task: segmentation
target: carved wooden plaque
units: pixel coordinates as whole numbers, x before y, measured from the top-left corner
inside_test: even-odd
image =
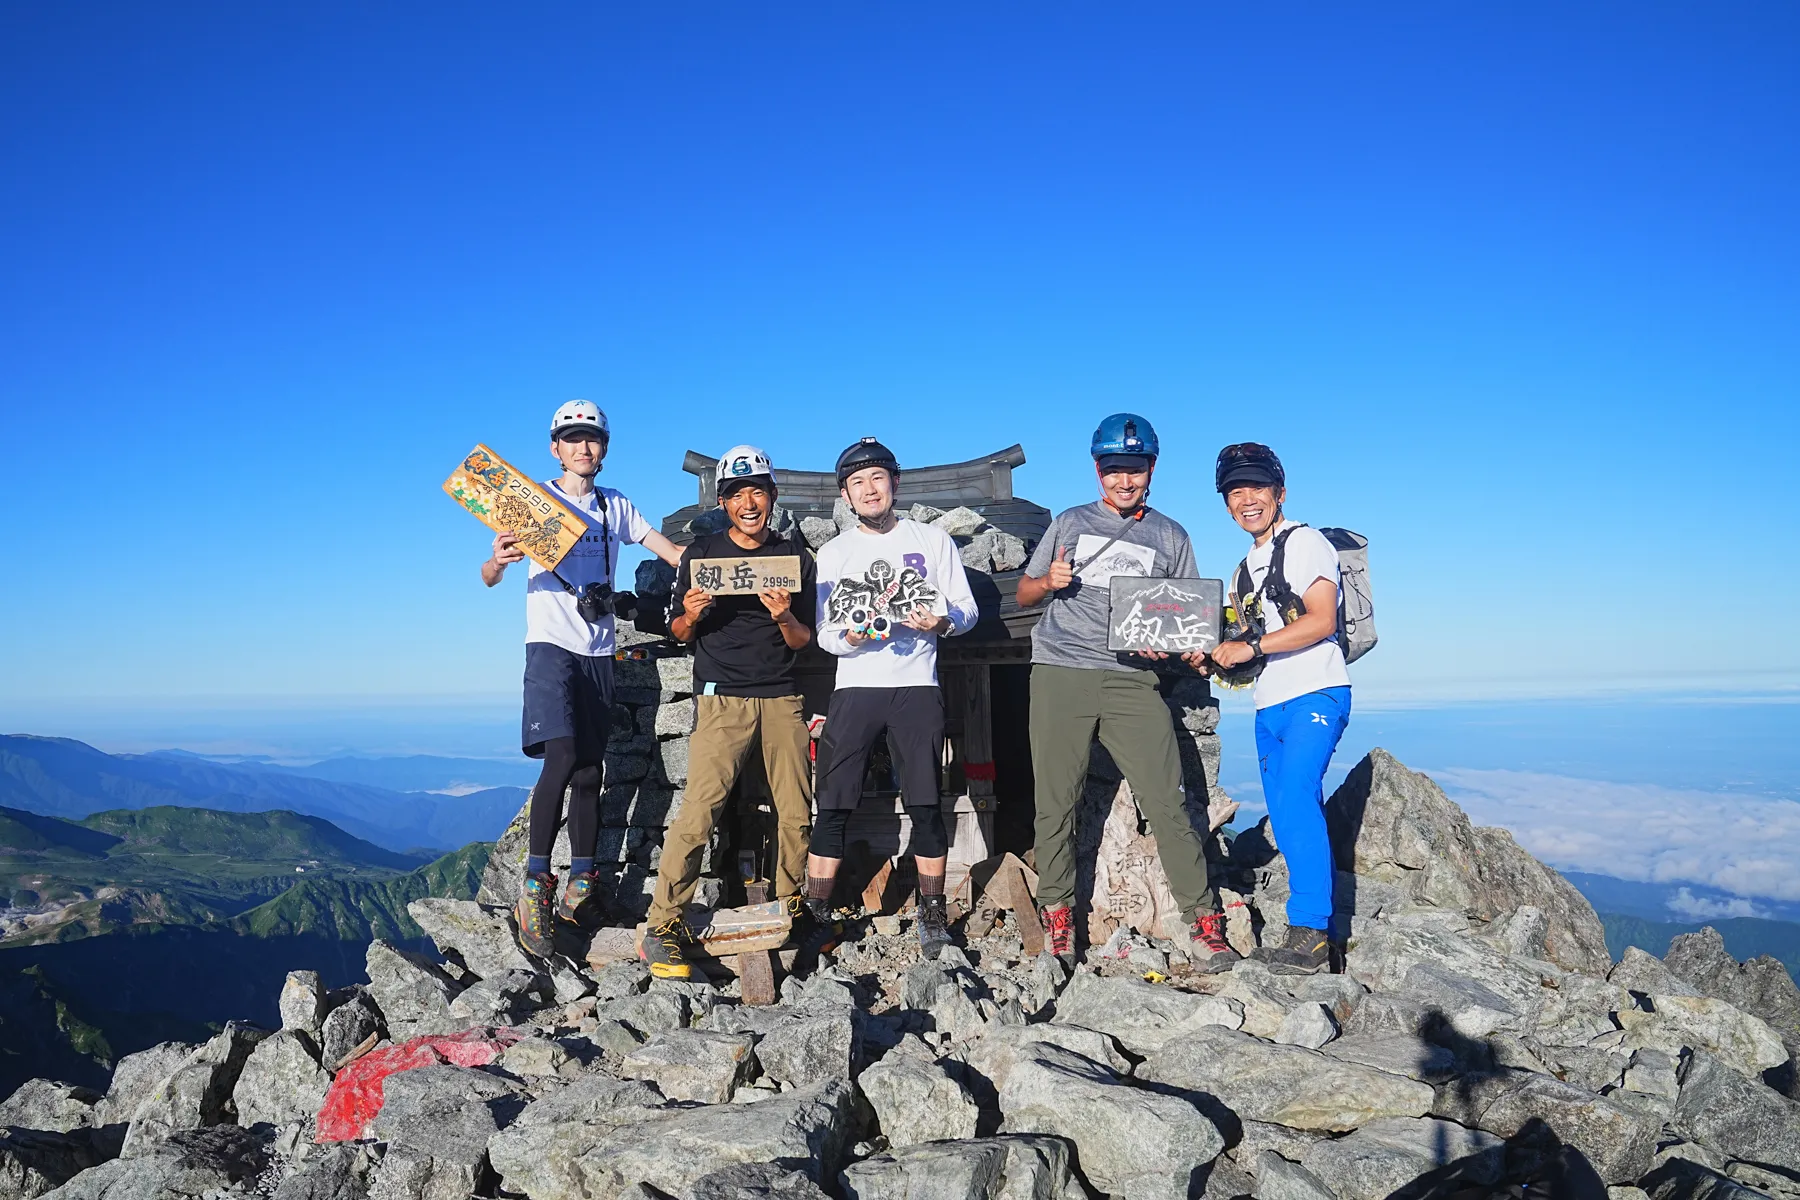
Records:
[[[519,548],[546,569],[554,569],[588,531],[587,522],[547,490],[485,446],[479,443],[443,484],[443,490],[497,533],[510,530],[519,536]]]
[[[765,589],[783,589],[795,594],[801,589],[801,563],[798,555],[772,555],[735,558],[699,558],[691,561],[691,585],[714,595],[753,595]]]

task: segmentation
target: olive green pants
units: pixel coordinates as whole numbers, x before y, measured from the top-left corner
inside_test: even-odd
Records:
[[[1073,903],[1075,890],[1074,819],[1086,779],[1092,741],[1096,733],[1130,785],[1135,801],[1148,820],[1172,893],[1184,912],[1217,913],[1217,897],[1209,885],[1203,840],[1186,815],[1181,764],[1170,711],[1157,690],[1154,674],[1033,664],[1030,688],[1030,734],[1035,782],[1035,858],[1039,881],[1038,903],[1049,908]]]
[[[680,914],[694,896],[705,849],[725,803],[751,750],[760,742],[763,763],[776,812],[777,838],[776,900],[799,894],[804,878],[811,824],[812,776],[808,734],[800,696],[766,698],[702,695],[696,697],[696,727],[691,739],[688,778],[682,804],[666,834],[648,923],[652,929]]]

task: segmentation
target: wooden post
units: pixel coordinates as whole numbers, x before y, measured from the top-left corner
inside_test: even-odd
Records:
[[[775,979],[775,952],[769,948],[742,953],[736,956],[737,973],[741,982],[741,1000],[747,1005],[772,1005],[778,1001]],[[745,881],[746,898],[749,904],[754,905],[768,903],[770,884],[765,878]]]

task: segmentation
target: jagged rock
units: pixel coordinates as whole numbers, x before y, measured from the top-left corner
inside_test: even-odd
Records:
[[[1728,1163],[1724,1173],[1737,1184],[1788,1200],[1800,1195],[1800,1181],[1787,1173],[1765,1168],[1757,1164],[1741,1161]]]
[[[486,1165],[488,1141],[524,1106],[517,1085],[478,1069],[441,1065],[390,1074],[383,1082],[383,1105],[371,1124],[371,1134],[389,1146],[370,1189],[371,1200],[461,1200],[474,1192]]]
[[[0,1128],[0,1200],[33,1200],[110,1157],[98,1149],[90,1130],[83,1129],[76,1132],[51,1132],[22,1127]]]
[[[0,1104],[0,1128],[9,1127],[63,1133],[94,1127],[99,1123],[95,1108],[102,1098],[101,1094],[91,1089],[42,1079],[32,1079],[22,1084]]]
[[[594,1016],[600,1021],[613,1020],[622,1022],[646,1038],[665,1031],[686,1028],[691,1010],[688,996],[684,993],[659,988],[642,994],[625,996],[597,1005]]]
[[[996,535],[992,552],[992,570],[1002,572],[1020,569],[1025,565],[1029,557],[1028,545],[1021,539],[1005,532],[996,530]]]
[[[550,1156],[592,1193],[609,1195],[632,1182],[642,1182],[671,1195],[683,1195],[701,1177],[734,1163],[768,1163],[796,1167],[817,1183],[831,1178],[838,1168],[854,1121],[856,1091],[849,1081],[831,1080],[807,1089],[799,1089],[750,1104],[725,1104],[683,1109],[649,1110],[637,1120],[601,1131],[582,1129],[568,1145],[551,1145]],[[503,1167],[510,1188],[514,1169]]]
[[[644,994],[652,978],[646,964],[637,959],[625,959],[609,963],[593,975],[596,1001],[603,1002]]]
[[[1675,1102],[1679,1096],[1678,1062],[1675,1056],[1659,1050],[1645,1048],[1632,1052],[1627,1066],[1621,1073],[1620,1086],[1626,1090]]]
[[[1440,1083],[1454,1076],[1458,1069],[1456,1055],[1448,1048],[1415,1036],[1394,1033],[1390,1034],[1348,1034],[1329,1044],[1324,1050],[1327,1055],[1345,1061],[1361,1064],[1430,1084]]]
[[[1000,535],[999,530],[989,529],[972,536],[968,541],[959,547],[959,555],[966,569],[975,571],[986,572],[994,569],[994,558]]]
[[[1057,1047],[1042,1044],[1011,1068],[999,1093],[1005,1132],[1047,1134],[1067,1139],[1075,1145],[1081,1173],[1094,1188],[1123,1195],[1186,1197],[1195,1174],[1222,1151],[1225,1142],[1216,1127],[1187,1099],[1122,1085],[1110,1069]]]
[[[1780,961],[1766,955],[1739,963],[1728,953],[1717,930],[1709,926],[1695,933],[1679,935],[1673,940],[1667,958],[1667,970],[1704,995],[1729,1002],[1742,1011],[1764,1021],[1782,1040],[1792,1058],[1800,1061],[1800,988]],[[1793,1096],[1800,1085],[1800,1078],[1789,1078],[1786,1090]]]
[[[1776,1166],[1800,1174],[1800,1107],[1765,1085],[1747,1078],[1721,1058],[1705,1051],[1696,1051],[1682,1078],[1674,1125],[1696,1141],[1736,1158]]]
[[[853,509],[841,495],[834,500],[833,506],[832,519],[839,532],[847,531],[852,528],[858,523],[858,519]]]
[[[1544,960],[1547,956],[1548,919],[1542,910],[1533,905],[1526,904],[1495,921],[1487,932],[1487,936],[1502,949],[1515,956]]]
[[[573,1060],[568,1047],[558,1041],[545,1037],[528,1037],[514,1044],[503,1053],[499,1061],[501,1068],[512,1075],[526,1079],[558,1075]]]
[[[846,1200],[1057,1200],[1081,1195],[1070,1179],[1069,1144],[1056,1137],[1015,1135],[912,1146],[851,1165],[838,1176]]]
[[[1531,904],[1546,916],[1545,951],[1549,960],[1566,969],[1603,977],[1611,965],[1603,929],[1590,904],[1566,880],[1522,850],[1505,830],[1473,827],[1466,816],[1428,777],[1408,770],[1384,750],[1375,749],[1352,770],[1327,803],[1326,814],[1339,869],[1389,882],[1404,880],[1417,899],[1490,922]]]
[[[285,980],[278,1002],[281,1026],[285,1030],[299,1030],[317,1041],[327,1009],[327,992],[318,972],[307,970],[290,971]]]
[[[1699,991],[1669,971],[1663,961],[1635,946],[1627,946],[1618,964],[1612,968],[1607,977],[1609,981],[1632,992],[1648,994],[1695,996]]]
[[[1151,1054],[1135,1073],[1138,1078],[1216,1097],[1241,1118],[1321,1131],[1348,1131],[1389,1116],[1418,1117],[1432,1110],[1433,1090],[1422,1083],[1357,1063],[1349,1062],[1299,1047],[1270,1044],[1238,1032],[1217,1027],[1199,1027]]]
[[[916,503],[908,510],[907,515],[911,520],[924,524],[931,524],[944,514],[944,510],[922,503]]]
[[[687,1193],[689,1200],[828,1200],[825,1192],[802,1172],[775,1164],[761,1163],[739,1163],[713,1171],[694,1181]]]
[[[114,1070],[106,1095],[95,1106],[95,1124],[104,1127],[127,1125],[141,1104],[200,1047],[180,1042],[164,1042],[120,1059]]]
[[[716,1104],[726,1102],[751,1068],[754,1038],[746,1034],[721,1033],[693,1028],[663,1032],[625,1056],[619,1072],[623,1078],[652,1081],[666,1098]]]
[[[315,1116],[330,1085],[330,1075],[322,1069],[307,1034],[286,1028],[264,1039],[248,1054],[231,1095],[237,1112],[237,1124],[247,1127],[263,1122],[275,1126]]]
[[[1443,1014],[1420,1000],[1392,994],[1374,993],[1369,995],[1343,1023],[1342,1028],[1345,1035],[1382,1036],[1392,1034],[1410,1037],[1423,1037],[1431,1034],[1444,1025]]]
[[[937,1033],[953,1042],[980,1035],[986,1028],[987,1020],[972,994],[986,986],[980,978],[967,968],[967,960],[956,947],[949,947],[935,960],[923,960],[910,967],[902,981],[902,1004],[906,1007],[928,1014]]]
[[[954,537],[966,537],[974,535],[987,522],[980,514],[965,506],[960,506],[945,512],[930,523],[935,527]]]
[[[78,1174],[48,1196],[61,1200],[199,1200],[257,1176],[269,1165],[266,1141],[252,1132],[229,1124],[175,1131],[139,1155],[106,1162]]]
[[[1338,1025],[1324,1005],[1309,1002],[1295,1006],[1282,1020],[1272,1039],[1278,1043],[1319,1050],[1338,1036]]]
[[[1650,996],[1648,1000],[1651,1012],[1623,1007],[1616,1016],[1626,1031],[1625,1048],[1651,1047],[1677,1054],[1683,1047],[1708,1050],[1751,1078],[1759,1078],[1763,1072],[1788,1061],[1787,1047],[1767,1024],[1724,1001],[1704,996]]]
[[[839,528],[835,522],[824,518],[812,517],[803,517],[800,521],[800,529],[808,547],[816,551],[838,534]]]
[[[1237,1000],[1186,992],[1131,977],[1106,978],[1079,971],[1055,1003],[1054,1021],[1108,1033],[1132,1053],[1145,1054],[1170,1041],[1207,1027],[1241,1028],[1244,1008]]]
[[[392,1038],[399,1042],[424,1033],[446,1032],[458,1025],[450,1011],[451,1002],[461,990],[461,986],[436,965],[420,955],[402,950],[383,940],[377,939],[371,942],[366,953],[366,967],[370,993],[381,1013]]]
[[[365,991],[358,989],[355,993],[328,1013],[322,1022],[320,1038],[320,1062],[327,1070],[335,1069],[344,1057],[382,1030],[381,1014],[374,1001]]]
[[[1479,1037],[1503,1027],[1515,1030],[1528,1029],[1544,1004],[1544,976],[1526,960],[1514,958],[1481,941],[1429,925],[1405,925],[1383,922],[1355,941],[1346,955],[1346,970],[1375,991],[1397,992],[1441,1013],[1451,1027],[1466,1036]]]
[[[1310,1171],[1270,1150],[1265,1150],[1258,1154],[1255,1197],[1259,1200],[1335,1200],[1334,1192]]]
[[[963,1086],[937,1062],[890,1056],[864,1070],[857,1082],[891,1148],[899,1148],[923,1142],[974,1138],[980,1110]]]
[[[1441,1120],[1397,1117],[1375,1121],[1343,1138],[1316,1143],[1303,1154],[1301,1165],[1319,1179],[1329,1179],[1337,1200],[1384,1200],[1421,1177],[1432,1174],[1434,1187],[1428,1194],[1449,1194],[1461,1186],[1495,1184],[1504,1170],[1505,1144],[1500,1138]]]
[[[273,1200],[366,1200],[368,1184],[376,1162],[367,1145],[332,1144],[310,1148],[303,1162],[280,1182],[274,1193]]]
[[[834,1078],[848,1079],[861,1048],[855,1009],[850,1006],[816,1001],[796,1010],[793,1019],[774,1024],[756,1043],[756,1056],[764,1074],[781,1083],[804,1086]]]
[[[555,1001],[554,987],[549,977],[532,971],[508,971],[478,980],[459,992],[448,1008],[455,1025],[481,1024],[492,1025],[511,1025]],[[428,1030],[432,1022],[424,1022]]]
[[[1040,1023],[1023,1026],[993,1024],[982,1037],[963,1046],[959,1052],[967,1066],[990,1084],[997,1094],[1011,1068],[1029,1055],[1038,1044],[1050,1044],[1102,1065],[1120,1076],[1132,1074],[1132,1064],[1122,1055],[1113,1037],[1094,1030],[1057,1023]]]
[[[447,958],[462,965],[479,978],[486,979],[511,971],[537,972],[538,968],[519,947],[506,909],[484,907],[474,902],[426,896],[407,904],[407,912]]]
[[[1278,983],[1263,963],[1246,960],[1226,975],[1214,994],[1238,1001],[1242,1007],[1243,1023],[1237,1027],[1252,1035],[1263,1038],[1273,1037],[1290,1011],[1297,1007],[1295,997]]]
[[[1288,1127],[1269,1123],[1245,1120],[1239,1122],[1239,1133],[1236,1143],[1226,1152],[1254,1178],[1260,1170],[1260,1155],[1265,1151],[1270,1151],[1291,1162],[1297,1162],[1311,1145],[1327,1135],[1315,1132],[1292,1129]]]
[[[1661,1165],[1642,1180],[1644,1192],[1653,1200],[1766,1200],[1768,1193],[1742,1185],[1723,1173],[1690,1160],[1672,1159]]]
[[[370,1136],[369,1129],[383,1106],[388,1081],[397,1074],[449,1063],[466,1068],[487,1066],[497,1060],[521,1036],[516,1030],[476,1028],[445,1035],[424,1035],[401,1044],[380,1047],[358,1058],[336,1074],[316,1122],[316,1139],[320,1143],[362,1139]]]
[[[652,1085],[635,1081],[622,1081],[591,1074],[527,1106],[507,1128],[488,1142],[490,1159],[508,1191],[535,1196],[579,1196],[585,1193],[584,1175],[578,1164],[582,1156],[602,1143],[614,1127],[651,1117],[664,1105],[664,1098]]]
[[[1649,1169],[1662,1123],[1662,1118],[1628,1107],[1553,1077],[1527,1072],[1507,1072],[1489,1077],[1496,1082],[1471,1089],[1452,1080],[1444,1089],[1469,1091],[1471,1104],[1457,1115],[1463,1122],[1504,1138],[1511,1138],[1529,1125],[1542,1122],[1561,1142],[1580,1151],[1606,1183],[1622,1183],[1637,1179]]]
[[[175,1132],[222,1124],[232,1119],[231,1095],[247,1057],[268,1032],[233,1021],[220,1033],[197,1049],[139,1105],[131,1120],[122,1149],[125,1159],[146,1156]]]

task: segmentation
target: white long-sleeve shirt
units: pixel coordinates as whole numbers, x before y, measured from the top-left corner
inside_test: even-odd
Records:
[[[839,659],[835,687],[888,688],[937,685],[937,637],[899,624],[919,603],[950,619],[952,635],[966,633],[977,621],[978,611],[959,552],[950,536],[941,530],[902,517],[888,533],[875,534],[858,525],[832,539],[817,551],[819,643]],[[893,622],[893,636],[852,647],[847,638],[847,612],[860,605],[874,607]]]

